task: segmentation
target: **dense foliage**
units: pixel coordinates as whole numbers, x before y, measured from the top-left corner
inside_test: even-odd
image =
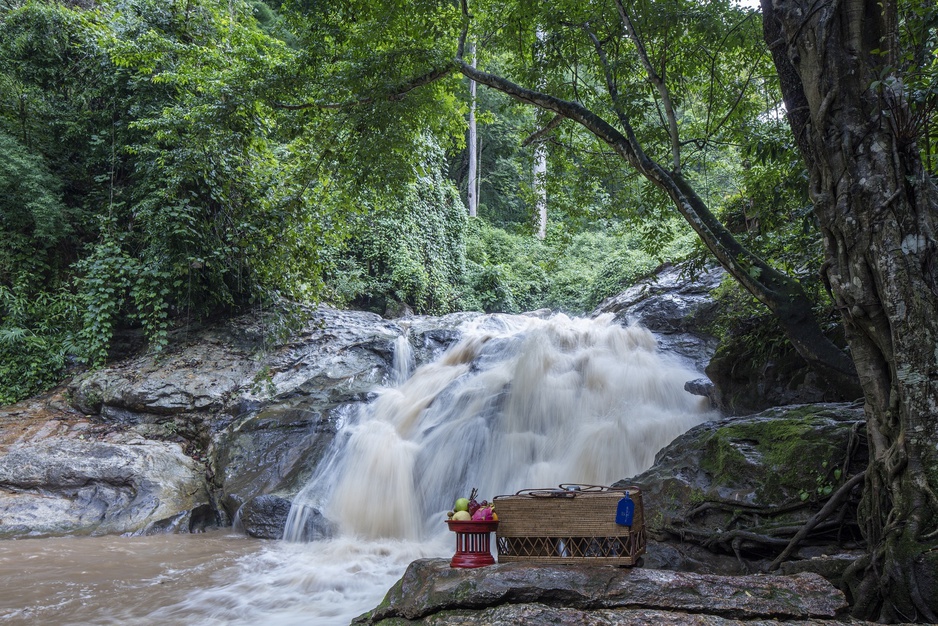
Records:
[[[354,234],[350,259],[371,264],[381,256],[359,298],[370,299],[381,289],[421,311],[451,310],[456,307],[464,221],[454,194],[440,177],[441,160],[414,165],[412,143],[402,146],[393,175],[378,177],[360,154],[369,150],[361,132],[322,118],[301,119],[276,108],[277,95],[300,58],[282,20],[264,3],[135,0],[88,5],[33,1],[9,3],[0,10],[0,273],[0,404],[22,398],[59,380],[69,363],[104,363],[116,329],[129,325],[142,327],[153,350],[163,347],[173,323],[283,300],[306,300],[341,291],[335,284],[326,290],[325,278],[343,276],[336,264],[347,235]],[[415,136],[425,143],[429,128],[422,124]],[[409,215],[410,227],[398,220]]]
[[[192,319],[285,301],[322,300],[384,312],[442,313],[462,309],[515,312],[546,307],[577,313],[588,311],[658,265],[694,252],[693,237],[660,191],[619,165],[614,154],[583,129],[567,123],[539,137],[549,118],[495,90],[479,89],[481,201],[477,220],[465,217],[467,80],[453,72],[433,73],[453,52],[461,22],[458,6],[417,3],[403,11],[389,3],[343,3],[108,0],[94,4],[27,1],[8,3],[0,11],[0,340],[0,402],[10,402],[51,385],[73,364],[103,364],[119,327],[139,326],[155,351],[164,346],[173,325]],[[777,88],[769,77],[752,15],[720,2],[703,10],[677,2],[661,6],[672,19],[643,23],[648,41],[663,46],[690,20],[697,29],[678,36],[699,53],[663,57],[683,90],[679,102],[686,174],[748,245],[804,280],[823,307],[824,291],[811,281],[819,263],[818,233],[808,218],[804,172],[778,126]],[[581,9],[556,15],[481,4],[473,29],[480,33],[502,14],[509,16],[479,48],[480,62],[597,103],[601,90],[584,90],[584,76],[565,84],[572,59],[584,72],[594,53],[589,38],[573,27]],[[639,133],[666,155],[668,145],[653,93],[635,71],[634,60],[622,55],[616,67]],[[548,152],[549,225],[546,240],[536,240],[532,162],[539,142]],[[535,37],[534,18],[556,27],[557,36]]]

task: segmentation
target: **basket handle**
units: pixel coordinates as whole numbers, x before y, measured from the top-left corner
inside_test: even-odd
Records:
[[[519,496],[537,498],[575,498],[578,493],[593,493],[616,492],[641,494],[641,490],[636,486],[615,487],[596,485],[567,483],[563,483],[556,488],[550,488],[522,489],[516,492],[513,496]],[[493,501],[505,497],[513,497],[510,495],[498,495],[493,498]],[[577,487],[577,490],[569,490],[568,487]]]
[[[557,488],[542,488],[540,489],[523,489],[516,492],[515,496],[522,496],[538,498],[571,498],[576,496],[576,492],[568,491]]]
[[[564,483],[559,485],[559,488],[568,491],[570,487],[576,487],[574,491],[587,492],[595,492],[618,491],[620,490],[609,486],[573,483]]]
[[[565,490],[571,487],[577,487],[579,492],[593,493],[600,492],[622,492],[639,493],[642,491],[637,487],[632,485],[616,487],[600,485],[580,484],[574,484],[563,483],[559,487]]]

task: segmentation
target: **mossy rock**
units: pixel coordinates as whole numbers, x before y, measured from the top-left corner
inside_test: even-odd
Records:
[[[706,544],[708,536],[758,525],[762,533],[767,527],[801,525],[818,510],[826,497],[866,465],[865,427],[862,407],[856,404],[815,404],[774,408],[752,416],[731,418],[705,423],[685,433],[660,452],[653,467],[644,473],[619,484],[634,484],[642,487],[647,524],[654,537],[685,530]]]

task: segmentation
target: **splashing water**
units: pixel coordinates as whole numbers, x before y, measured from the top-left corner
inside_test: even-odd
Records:
[[[710,418],[703,399],[683,391],[684,382],[698,375],[659,354],[653,334],[639,326],[621,327],[608,315],[593,319],[571,319],[561,314],[547,320],[530,317],[493,315],[478,318],[464,328],[463,338],[436,362],[422,366],[399,387],[387,389],[339,435],[331,455],[295,501],[284,538],[302,541],[307,512],[318,508],[343,534],[369,539],[422,540],[445,531],[443,512],[474,486],[487,498],[524,488],[555,486],[560,483],[607,484],[639,473],[651,465],[657,451],[687,429]]]

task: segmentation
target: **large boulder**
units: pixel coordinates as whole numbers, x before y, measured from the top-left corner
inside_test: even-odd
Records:
[[[377,625],[424,624],[438,626],[478,624],[662,624],[823,623],[840,621],[847,606],[844,595],[818,575],[804,573],[794,576],[724,576],[670,572],[640,568],[628,569],[576,565],[554,566],[539,564],[511,563],[473,569],[453,569],[443,558],[414,561],[378,607],[355,620],[352,624]]]
[[[179,444],[144,439],[136,435],[102,430],[92,422],[66,411],[47,410],[30,418],[20,405],[6,409],[0,417],[0,537],[14,537],[83,534],[144,534],[172,531],[193,532],[216,522],[203,467],[184,453]]]
[[[645,505],[645,520],[651,536],[680,550],[689,543],[735,556],[740,562],[748,560],[752,568],[761,567],[782,551],[799,528],[815,515],[831,495],[866,468],[867,454],[862,406],[854,404],[819,404],[775,408],[756,415],[707,422],[690,430],[659,452],[650,470],[616,485],[635,485],[642,488]],[[834,515],[798,545],[803,551],[792,554],[792,559],[830,556],[855,548],[859,538],[855,517],[855,508],[861,484],[856,485]],[[660,547],[650,551],[658,566],[684,569],[684,564],[672,549],[661,551]],[[661,564],[661,560],[674,559],[673,565]],[[693,558],[704,558],[698,551]]]

